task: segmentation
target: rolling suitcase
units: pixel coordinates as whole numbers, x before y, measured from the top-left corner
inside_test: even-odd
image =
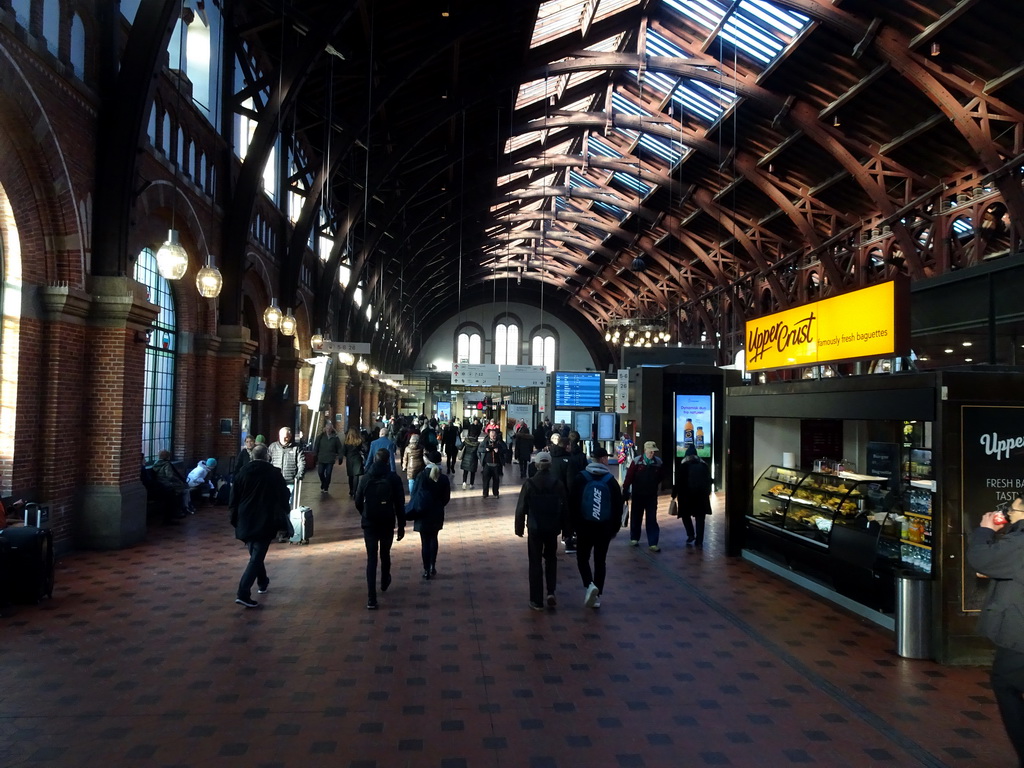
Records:
[[[35,504],[26,504],[25,525],[21,527],[13,527],[0,530],[0,535],[6,542],[6,593],[11,601],[22,604],[36,604],[45,596],[52,597],[54,582],[54,565],[52,531],[40,527],[41,513]],[[30,511],[36,511],[36,526],[28,525]]]
[[[293,531],[292,536],[286,540],[294,544],[308,544],[314,533],[314,521],[313,512],[310,507],[301,505],[300,501],[301,495],[301,479],[295,482],[293,498],[294,507],[290,511],[289,518]]]
[[[289,543],[298,544],[308,544],[310,539],[314,534],[314,521],[313,512],[311,508],[307,506],[300,506],[290,510],[290,521],[294,532],[292,536],[288,539]]]

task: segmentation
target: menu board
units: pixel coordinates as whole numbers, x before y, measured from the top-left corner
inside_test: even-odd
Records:
[[[963,534],[961,541],[965,543],[971,532],[978,527],[982,515],[995,509],[998,504],[1012,502],[1017,494],[1024,491],[1024,408],[1013,406],[963,406],[961,412],[961,523]],[[963,611],[979,611],[984,601],[988,580],[980,577],[967,566],[966,559],[962,554],[961,561],[965,568],[963,576]]]
[[[575,410],[588,409],[600,409],[602,405],[602,388],[603,380],[601,372],[575,372],[555,371],[554,376],[554,408]]]
[[[825,458],[837,461],[843,459],[843,424],[842,420],[824,419],[802,419],[800,425],[800,467],[810,469],[816,460]]]

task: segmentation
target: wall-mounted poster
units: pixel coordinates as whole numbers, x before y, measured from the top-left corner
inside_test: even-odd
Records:
[[[961,522],[963,534],[962,542],[964,549],[970,532],[976,528],[983,513],[994,510],[1000,502],[1011,502],[1018,493],[1024,493],[1024,406],[963,406],[961,410]],[[963,575],[963,611],[978,611],[982,607],[988,580],[966,569],[965,553],[961,551],[961,561],[965,568]]]
[[[713,430],[713,403],[711,394],[676,394],[675,401],[675,456],[682,457],[687,446],[693,444],[698,456],[704,459],[710,458],[712,454]]]
[[[436,417],[440,423],[448,423],[451,419],[451,402],[440,401],[436,403]]]

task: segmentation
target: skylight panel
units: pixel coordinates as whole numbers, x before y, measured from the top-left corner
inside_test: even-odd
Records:
[[[552,172],[542,177],[534,180],[530,182],[529,187],[534,189],[551,186],[554,186],[557,180],[557,172]]]
[[[672,94],[672,101],[680,106],[684,112],[690,113],[702,118],[709,123],[713,123],[720,117],[724,110],[721,104],[715,103],[696,92],[688,86],[681,86]]]
[[[612,178],[624,186],[638,193],[642,197],[646,197],[651,191],[653,187],[643,182],[634,175],[627,174],[622,172],[615,172]]]
[[[581,30],[581,24],[587,0],[548,0],[540,5],[536,23],[529,48],[535,48],[558,38]]]
[[[706,0],[664,0],[665,5],[702,27],[709,32],[718,26],[725,12],[719,3]]]
[[[645,42],[646,46],[646,51],[648,55],[669,57],[684,59],[691,59],[690,55],[680,47],[669,40],[655,30],[648,29]]]
[[[511,137],[506,141],[505,150],[505,154],[511,154],[531,144],[539,142],[541,134],[540,129],[529,131]]]
[[[615,149],[605,141],[591,134],[587,140],[588,151],[590,155],[618,159],[623,157],[622,153]]]
[[[559,105],[558,109],[563,111],[582,112],[589,111],[594,97],[588,96],[565,105]]]
[[[642,148],[666,161],[670,166],[674,166],[682,157],[682,145],[677,142],[668,140],[661,137],[650,134],[643,134],[640,139],[639,143]]]
[[[635,5],[639,4],[639,0],[600,0],[594,19],[595,22],[603,20],[619,12]]]
[[[628,216],[627,212],[616,206],[600,201],[594,201],[592,206],[596,209],[607,213],[611,215],[621,224]]]
[[[570,188],[597,188],[597,184],[575,170],[571,170],[569,176],[569,184]]]
[[[638,116],[649,117],[653,117],[652,113],[648,112],[641,106],[618,91],[612,93],[612,106],[614,111]]]
[[[536,80],[520,84],[515,106],[517,110],[534,103],[540,102],[551,95],[556,92],[558,78],[542,78]]]
[[[960,218],[953,220],[952,228],[958,237],[964,237],[972,234],[974,230],[972,222],[969,219]]]
[[[503,186],[530,174],[530,170],[523,170],[504,175],[498,177],[497,183],[499,187]]]

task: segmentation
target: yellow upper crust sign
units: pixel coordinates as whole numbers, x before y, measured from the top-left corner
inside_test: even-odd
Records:
[[[749,321],[746,325],[746,367],[748,371],[782,368],[864,358],[894,356],[906,346],[906,300],[896,301],[898,292],[896,281],[888,282]]]

